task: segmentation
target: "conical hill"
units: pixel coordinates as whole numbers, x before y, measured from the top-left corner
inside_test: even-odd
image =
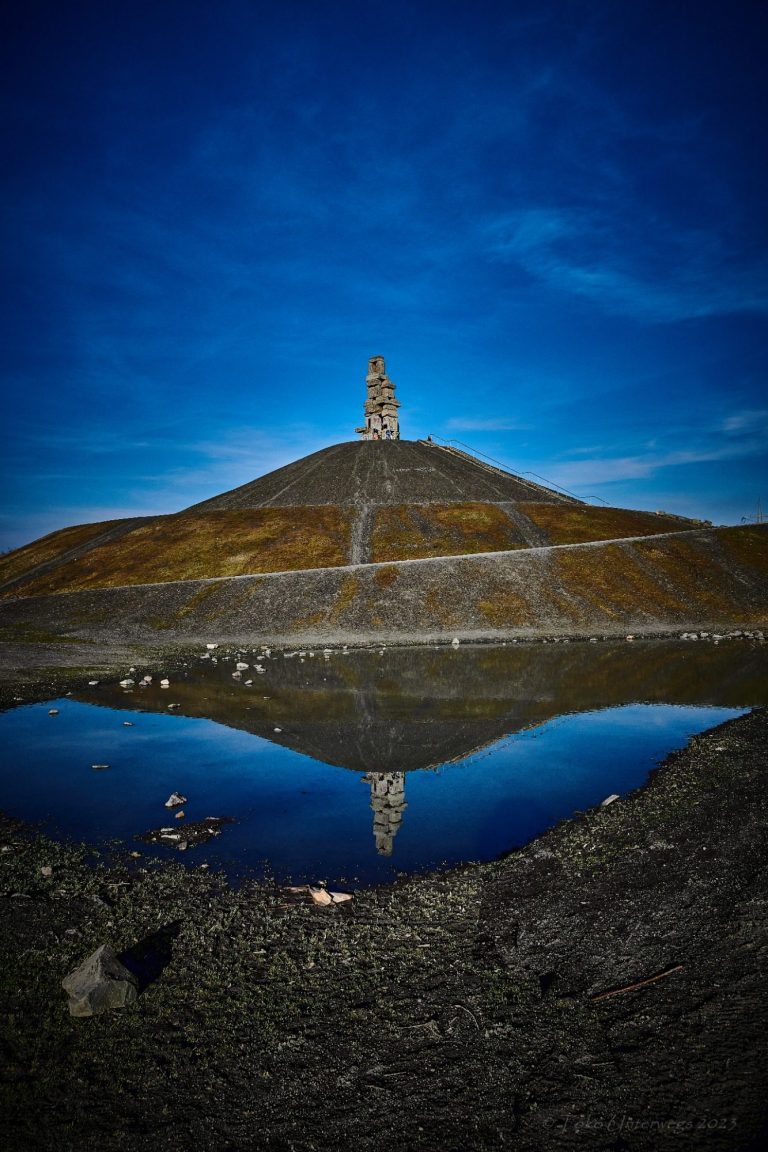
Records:
[[[312,454],[246,484],[171,515],[140,518],[62,529],[0,559],[0,599],[183,580],[227,577],[517,550],[647,535],[693,527],[693,522],[666,515],[593,506],[430,441],[370,441],[341,443]]]
[[[560,504],[574,504],[580,501],[483,463],[467,454],[426,441],[400,441],[347,442],[325,448],[242,486],[191,507],[187,512],[196,512],[271,507],[327,505],[349,506],[364,503],[378,505],[402,505],[416,503],[537,501]]]

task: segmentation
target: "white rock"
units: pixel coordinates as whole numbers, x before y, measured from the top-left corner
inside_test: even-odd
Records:
[[[98,680],[92,680],[88,682],[89,687],[90,686],[96,686],[100,683],[99,682]]]
[[[459,638],[455,637],[454,637],[451,642],[452,647],[457,647],[461,644]]]
[[[630,634],[626,636],[626,640],[627,642],[631,642],[635,640],[635,636],[631,634]]]
[[[272,730],[276,733],[281,733],[282,731],[282,729],[278,727],[276,727]]]
[[[187,798],[177,792],[173,792],[169,798],[165,803],[165,807],[171,808],[180,806],[187,802]]]
[[[212,643],[208,643],[207,645],[206,643],[206,648],[210,651],[214,650],[218,648],[218,644]]]
[[[55,716],[59,715],[59,710],[57,709],[51,709],[47,712],[49,716]]]
[[[133,688],[135,683],[133,679],[128,678],[119,682],[120,687],[124,688]]]
[[[240,671],[236,671],[231,674],[233,678],[237,680],[242,679],[242,674]]]
[[[160,688],[166,689],[170,687],[170,681],[166,678],[160,680]]]
[[[309,893],[316,904],[326,906],[333,903],[333,898],[324,888],[309,886]]]
[[[604,807],[609,805],[620,798],[618,794],[611,794],[601,802],[600,807]]]
[[[240,661],[236,663],[236,669],[240,671],[248,670],[250,664]]]

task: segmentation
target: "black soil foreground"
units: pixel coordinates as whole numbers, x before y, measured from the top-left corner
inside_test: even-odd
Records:
[[[85,849],[54,843],[5,819],[0,829],[3,1148],[64,1150],[427,1149],[442,1152],[488,1149],[757,1149],[766,1135],[768,1005],[764,985],[768,941],[767,714],[761,710],[707,732],[667,761],[644,790],[568,821],[525,849],[500,861],[403,881],[392,887],[356,892],[352,901],[323,908],[264,882],[247,882],[236,891],[205,870],[152,864],[146,856],[106,864]],[[139,978],[139,1000],[129,1007],[86,1020],[70,1018],[60,980],[99,946],[109,943]]]

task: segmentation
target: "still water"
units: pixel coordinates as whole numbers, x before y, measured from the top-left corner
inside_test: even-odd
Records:
[[[764,649],[744,644],[640,643],[529,645],[299,654],[258,657],[264,673],[254,673],[257,654],[244,652],[242,680],[233,679],[234,659],[198,660],[172,673],[159,666],[139,668],[131,692],[106,682],[64,698],[0,713],[0,807],[16,816],[42,823],[47,830],[98,844],[116,840],[150,855],[173,856],[191,865],[207,862],[234,877],[255,871],[286,879],[368,884],[446,864],[492,858],[523,844],[566,816],[644,784],[654,766],[693,734],[768,701],[768,679]],[[162,826],[178,829],[208,816],[233,817],[216,839],[186,850],[136,843],[135,835]],[[173,790],[187,798],[180,821],[163,805]],[[150,687],[137,687],[145,671],[154,677]],[[172,679],[169,690],[158,685],[164,673]]]

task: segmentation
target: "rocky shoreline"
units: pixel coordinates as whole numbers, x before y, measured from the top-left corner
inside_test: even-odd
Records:
[[[761,709],[695,738],[654,773],[648,786],[608,806],[581,814],[502,860],[356,892],[349,902],[319,906],[266,882],[248,881],[236,890],[211,871],[126,857],[105,862],[87,848],[55,842],[5,818],[0,829],[2,1032],[5,1059],[1,1076],[6,1148],[15,1149],[435,1149],[757,1149],[766,1133],[768,1005],[763,985],[768,939],[768,804],[765,787],[768,714]],[[86,1020],[70,1018],[60,981],[102,944],[109,944],[138,975],[136,1004]],[[2,704],[59,693],[82,678],[83,669],[37,671],[4,686]]]

